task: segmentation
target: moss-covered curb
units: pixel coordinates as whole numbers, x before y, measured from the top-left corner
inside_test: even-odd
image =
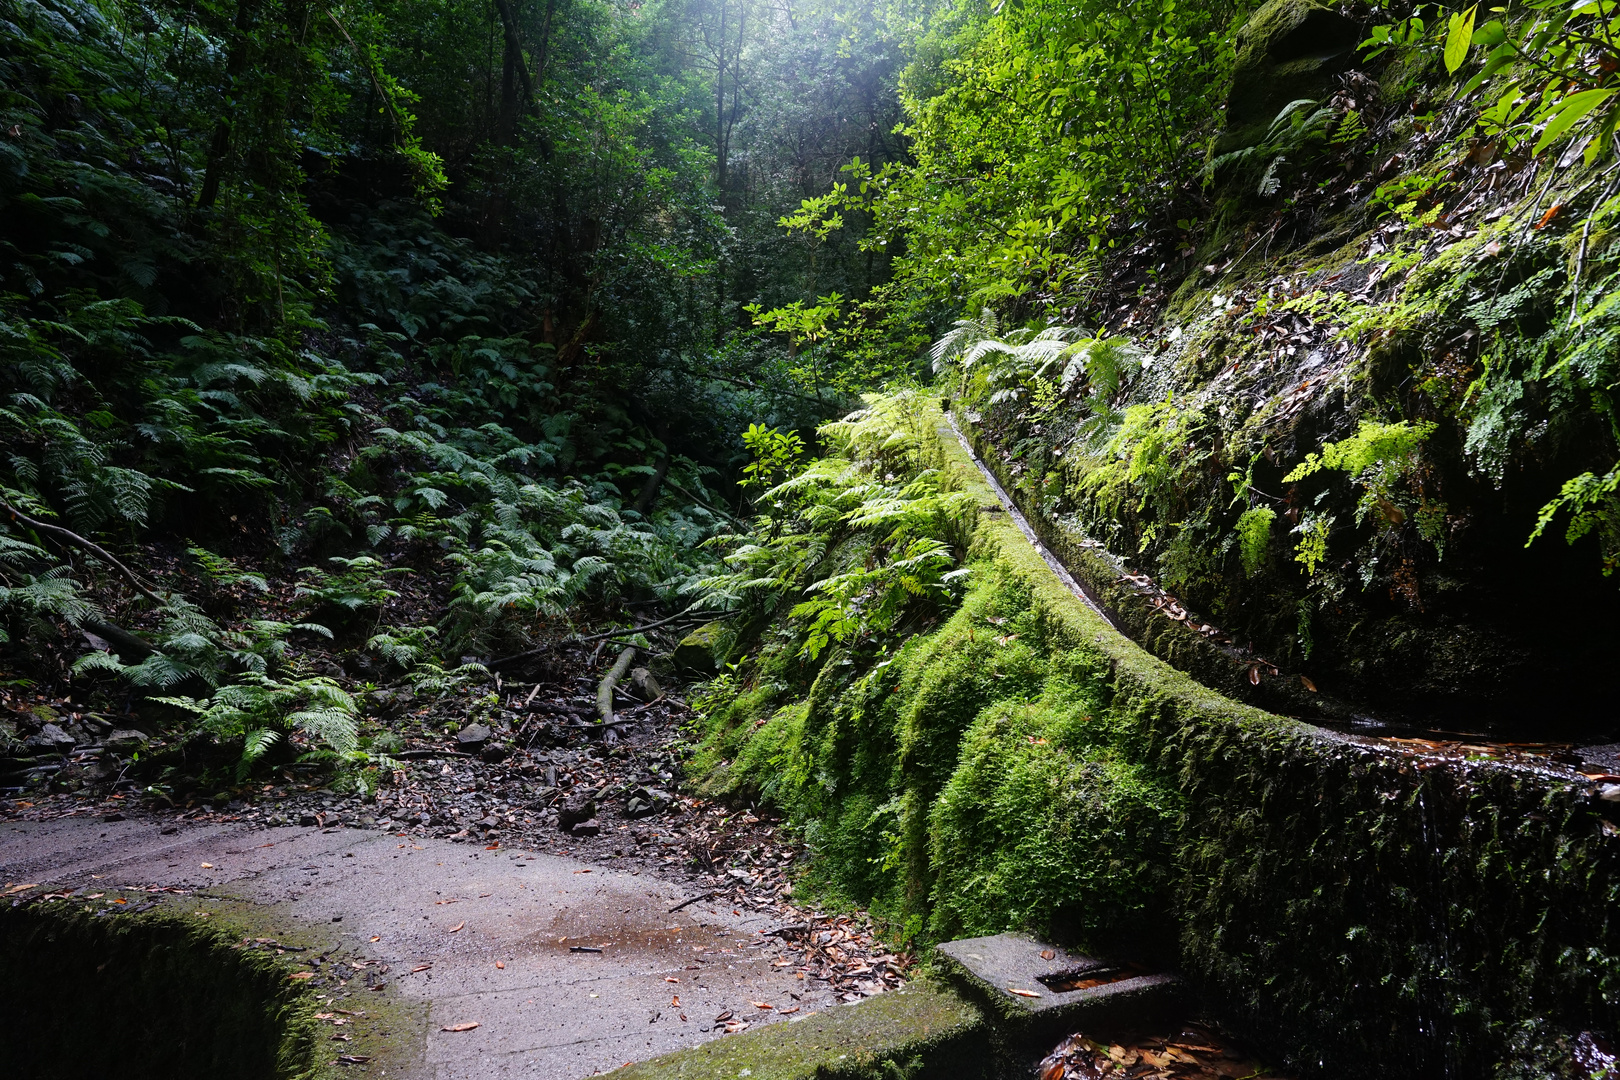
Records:
[[[971,1080],[990,1077],[993,1064],[990,1034],[978,1011],[949,989],[921,979],[898,991],[808,1015],[801,1020],[776,1023],[624,1068],[613,1075],[631,1080],[775,1080],[892,1080],[895,1076]]]
[[[336,1072],[320,1061],[318,1003],[298,982],[288,980],[294,968],[265,952],[244,948],[234,929],[210,924],[167,903],[138,913],[59,901],[0,908],[0,1011],[11,1034],[0,1040],[0,1074],[34,1078],[110,1075],[208,1080],[222,1076],[251,1080],[313,1080]]]
[[[1620,1029],[1619,806],[1600,800],[1598,785],[1564,766],[1474,758],[1335,733],[1234,700],[1132,642],[1066,585],[1019,529],[950,427],[938,401],[913,393],[877,400],[858,423],[894,455],[881,461],[882,475],[908,473],[954,500],[964,518],[948,532],[966,583],[959,604],[924,610],[902,628],[813,653],[793,616],[750,614],[737,631],[738,668],[708,689],[697,767],[709,789],[776,802],[790,813],[816,852],[806,891],[867,907],[911,945],[1023,928],[1101,954],[1134,955],[1180,971],[1215,1015],[1269,1058],[1307,1076],[1563,1076],[1574,1032]],[[836,567],[862,565],[870,549],[858,534],[815,526],[802,538]],[[1174,661],[1197,661],[1196,638],[1158,616],[1161,650]]]
[[[1561,1040],[1572,1030],[1620,1028],[1620,832],[1608,818],[1620,818],[1578,774],[1477,760],[1458,767],[1330,732],[1232,702],[1117,633],[1059,582],[1003,512],[980,515],[975,546],[1020,570],[1038,603],[1067,625],[1077,647],[1108,665],[1113,710],[1130,718],[1144,761],[1173,781],[1186,801],[1176,841],[1176,898],[1183,967],[1218,1015],[1293,1067],[1323,1075],[1354,1071],[1370,1076],[1560,1075]],[[987,508],[994,495],[942,416],[937,428],[941,462]]]
[[[1095,543],[1073,527],[1046,516],[1027,488],[1008,473],[1005,460],[974,425],[959,418],[954,429],[939,433],[954,443],[957,432],[968,441],[978,459],[994,475],[1003,492],[1023,515],[1038,540],[1050,551],[1119,630],[1151,654],[1224,695],[1267,710],[1297,717],[1344,719],[1353,711],[1348,705],[1307,688],[1297,676],[1210,639],[1190,626],[1186,616],[1176,619],[1156,599],[1151,590],[1128,579],[1125,572]]]

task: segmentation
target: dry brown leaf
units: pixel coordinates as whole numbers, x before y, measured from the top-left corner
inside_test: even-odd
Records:
[[[774,1004],[756,1001],[751,1001],[750,1004],[759,1009],[764,1010],[774,1010]]]
[[[463,929],[465,922],[459,922],[447,931],[449,933],[455,933]]]
[[[475,1029],[481,1026],[479,1022],[472,1021],[443,1026],[440,1031],[451,1032],[463,1032]]]
[[[495,967],[499,970],[504,970],[505,966],[504,962],[497,960],[495,963]]]
[[[1042,996],[1038,993],[1033,991],[1022,989],[1008,987],[1008,992],[1022,997],[1037,998]]]
[[[288,980],[307,980],[313,978],[315,973],[311,971],[302,971],[293,973],[288,976]]]
[[[1041,951],[1040,955],[1043,960],[1049,961],[1055,958],[1055,951],[1049,949]]]

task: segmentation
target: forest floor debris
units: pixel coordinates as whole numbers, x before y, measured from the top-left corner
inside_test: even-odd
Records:
[[[1074,1033],[1039,1063],[1037,1074],[1040,1080],[1202,1080],[1283,1080],[1282,1074],[1269,1070],[1257,1059],[1205,1026],[1192,1024],[1171,1035],[1132,1034],[1113,1039]]]

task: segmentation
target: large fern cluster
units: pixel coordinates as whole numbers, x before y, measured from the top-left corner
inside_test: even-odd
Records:
[[[725,537],[727,572],[706,577],[693,588],[706,606],[764,617],[791,603],[789,614],[802,636],[801,652],[813,659],[830,645],[845,645],[894,631],[913,611],[950,604],[964,570],[957,568],[965,554],[971,499],[944,486],[941,475],[924,458],[914,391],[867,398],[867,407],[822,427],[819,433],[830,450],[766,493],[750,533]]]

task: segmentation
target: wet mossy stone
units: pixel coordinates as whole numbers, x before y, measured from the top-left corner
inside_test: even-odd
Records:
[[[614,1075],[630,1080],[886,1080],[898,1076],[945,1080],[984,1080],[1009,1073],[997,1068],[990,1032],[978,1010],[948,987],[921,978],[900,989],[853,1004],[809,1013],[625,1067]]]
[[[1213,154],[1220,155],[1260,143],[1274,119],[1289,102],[1301,99],[1319,100],[1331,93],[1333,76],[1351,67],[1360,35],[1359,24],[1334,10],[1310,0],[1271,0],[1256,11],[1238,34],[1232,88],[1226,105],[1226,129],[1216,141]]]
[[[714,621],[700,626],[682,639],[672,654],[672,659],[677,667],[695,673],[712,675],[719,669],[715,654],[725,628],[722,622]]]

